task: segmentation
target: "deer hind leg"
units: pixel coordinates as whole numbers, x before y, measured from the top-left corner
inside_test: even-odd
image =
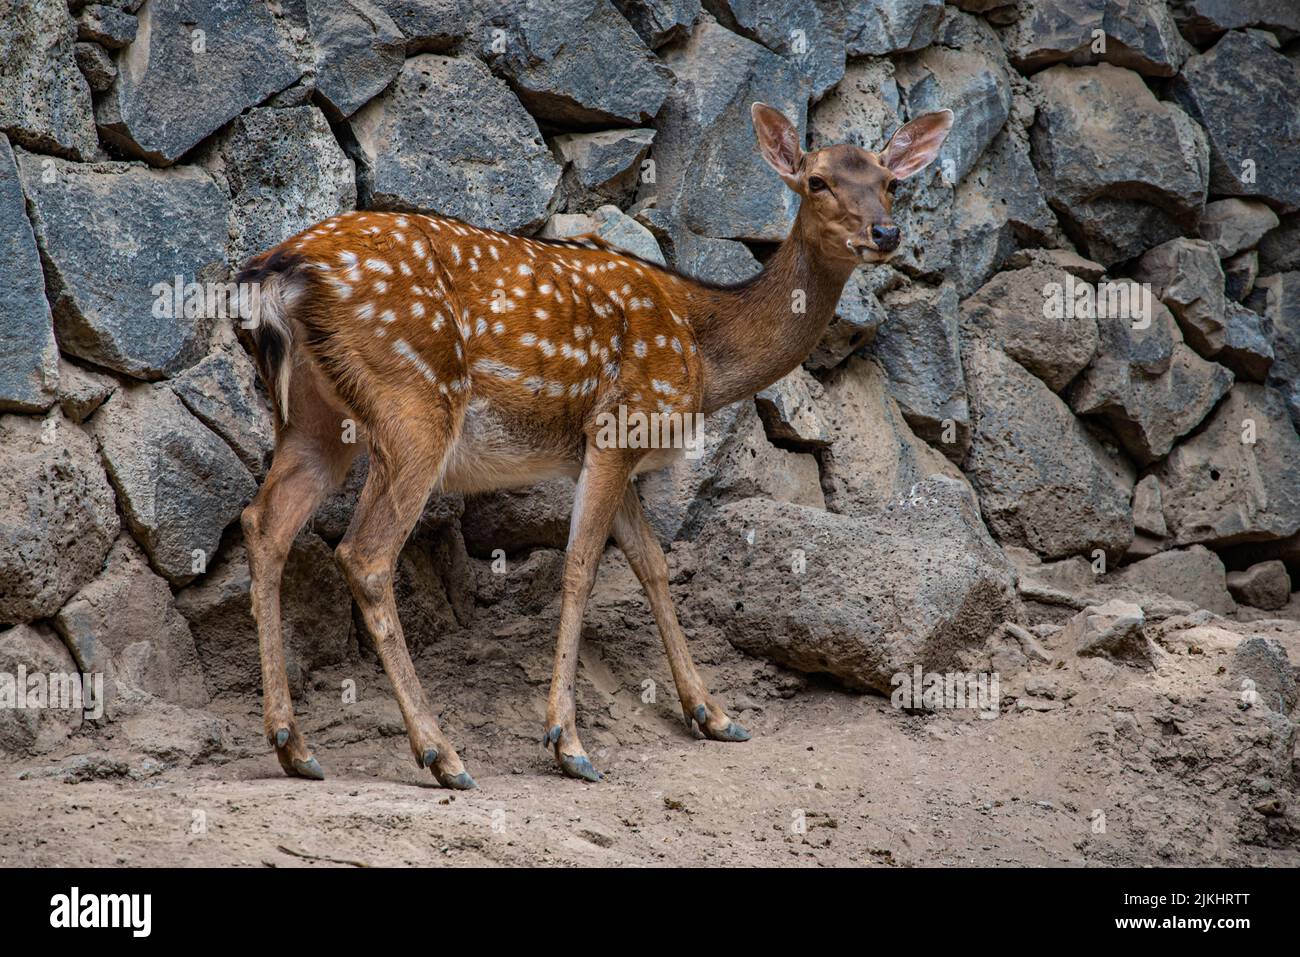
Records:
[[[661,547],[644,514],[636,488],[629,483],[613,523],[614,537],[644,589],[661,635],[688,729],[693,719],[705,736],[713,740],[734,742],[749,740],[750,734],[743,726],[731,720],[723,708],[708,691],[694,664],[676,614],[668,586],[668,567]]]
[[[446,410],[419,421],[417,428],[382,437],[371,435],[371,467],[350,527],[335,551],[396,695],[407,728],[410,747],[420,767],[429,769],[444,787],[462,790],[477,787],[438,723],[417,676],[406,645],[393,591],[393,571],[399,552],[418,519],[431,492],[441,475],[456,432]]]
[[[356,452],[356,445],[342,443],[335,423],[323,414],[316,418],[306,418],[284,428],[280,433],[271,469],[253,502],[242,512],[241,521],[249,566],[252,613],[257,624],[263,688],[265,733],[286,773],[313,779],[323,779],[323,772],[296,725],[286,670],[281,624],[280,597],[283,569],[294,539],[325,495],[342,481]]]

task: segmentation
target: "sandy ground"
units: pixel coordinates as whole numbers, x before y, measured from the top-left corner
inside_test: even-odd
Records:
[[[1213,742],[1181,741],[1182,751],[1164,753],[1162,708],[1189,704],[1186,687],[1203,684],[1202,712],[1225,716],[1211,732],[1253,719],[1236,715],[1205,653],[1170,650],[1158,675],[1062,656],[1030,673],[1042,711],[1008,703],[993,721],[966,710],[923,714],[898,711],[882,696],[854,694],[741,655],[681,608],[704,674],[755,735],[744,745],[706,742],[684,728],[652,621],[625,566],[606,561],[586,633],[579,691],[580,733],[606,781],[593,785],[562,778],[540,743],[555,612],[491,621],[424,646],[416,665],[480,790],[448,793],[414,765],[387,681],[373,660],[316,675],[297,714],[329,778],[315,783],[284,777],[261,739],[260,702],[251,697],[221,699],[210,712],[143,718],[75,736],[64,752],[0,764],[0,865],[231,865],[260,867],[426,865],[756,865],[812,866],[1300,864],[1300,843],[1243,840],[1240,819],[1250,814],[1226,769],[1216,770]],[[1156,728],[1152,740],[1117,735],[1119,725]],[[349,678],[358,684],[358,702],[343,704],[338,689]],[[655,702],[643,701],[647,680],[655,682]],[[1186,735],[1208,725],[1189,718]]]

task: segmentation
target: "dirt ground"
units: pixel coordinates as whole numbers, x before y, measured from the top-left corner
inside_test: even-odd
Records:
[[[1241,708],[1222,674],[1229,651],[1222,630],[1179,630],[1162,639],[1156,671],[1074,657],[1044,641],[1056,659],[1003,680],[1003,709],[990,721],[969,710],[909,714],[880,696],[852,693],[742,655],[691,615],[690,589],[678,586],[678,602],[705,677],[755,735],[744,745],[704,741],[685,729],[652,621],[627,566],[610,556],[602,569],[586,630],[579,689],[580,733],[606,781],[593,785],[563,778],[540,743],[556,606],[532,616],[506,615],[424,645],[416,665],[479,790],[447,793],[413,762],[394,700],[375,660],[316,674],[298,709],[299,720],[328,775],[322,783],[285,778],[261,736],[260,701],[250,696],[219,700],[208,712],[151,712],[74,736],[64,751],[0,765],[0,865],[231,865],[261,867],[428,865],[757,865],[812,866],[1300,864],[1293,821],[1294,737],[1289,718]],[[355,680],[358,701],[345,705],[340,687]]]

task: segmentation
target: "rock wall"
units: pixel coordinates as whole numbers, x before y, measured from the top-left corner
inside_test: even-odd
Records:
[[[242,259],[335,212],[360,207],[438,211],[488,226],[559,236],[585,231],[712,281],[751,276],[790,226],[797,201],[757,158],[748,109],[761,99],[797,121],[810,149],[845,140],[875,149],[908,117],[947,106],[957,119],[937,164],[898,190],[899,256],[852,279],[829,332],[802,370],[713,418],[704,453],[640,483],[659,534],[699,560],[700,612],[744,651],[879,691],[918,654],[939,668],[980,647],[1006,622],[1059,618],[1104,597],[1140,597],[1147,618],[1191,610],[1300,617],[1291,586],[1300,564],[1300,11],[1288,0],[1230,4],[1201,0],[800,0],[762,5],[726,0],[227,0],[0,0],[0,644],[10,665],[106,673],[113,717],[161,702],[194,709],[216,695],[257,691],[256,649],[238,517],[268,465],[273,432],[264,392],[229,320],[184,307],[186,283],[226,281]],[[412,643],[429,642],[503,600],[531,608],[554,592],[571,491],[562,481],[530,493],[435,501],[401,559],[399,594]],[[344,582],[330,559],[365,472],[361,464],[295,544],[284,597],[292,682],[362,653]],[[44,749],[78,725],[26,718],[0,728],[5,749]],[[1141,313],[1097,316],[1087,303],[1113,294]],[[502,552],[529,581],[498,581],[490,565]]]

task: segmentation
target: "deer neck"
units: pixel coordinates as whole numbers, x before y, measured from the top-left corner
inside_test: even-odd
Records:
[[[740,285],[727,288],[695,287],[692,291],[691,321],[703,360],[705,391],[702,410],[707,413],[754,394],[780,379],[804,361],[820,341],[833,315],[843,288],[855,264],[819,255],[815,229],[802,207],[789,234],[756,277]]]

